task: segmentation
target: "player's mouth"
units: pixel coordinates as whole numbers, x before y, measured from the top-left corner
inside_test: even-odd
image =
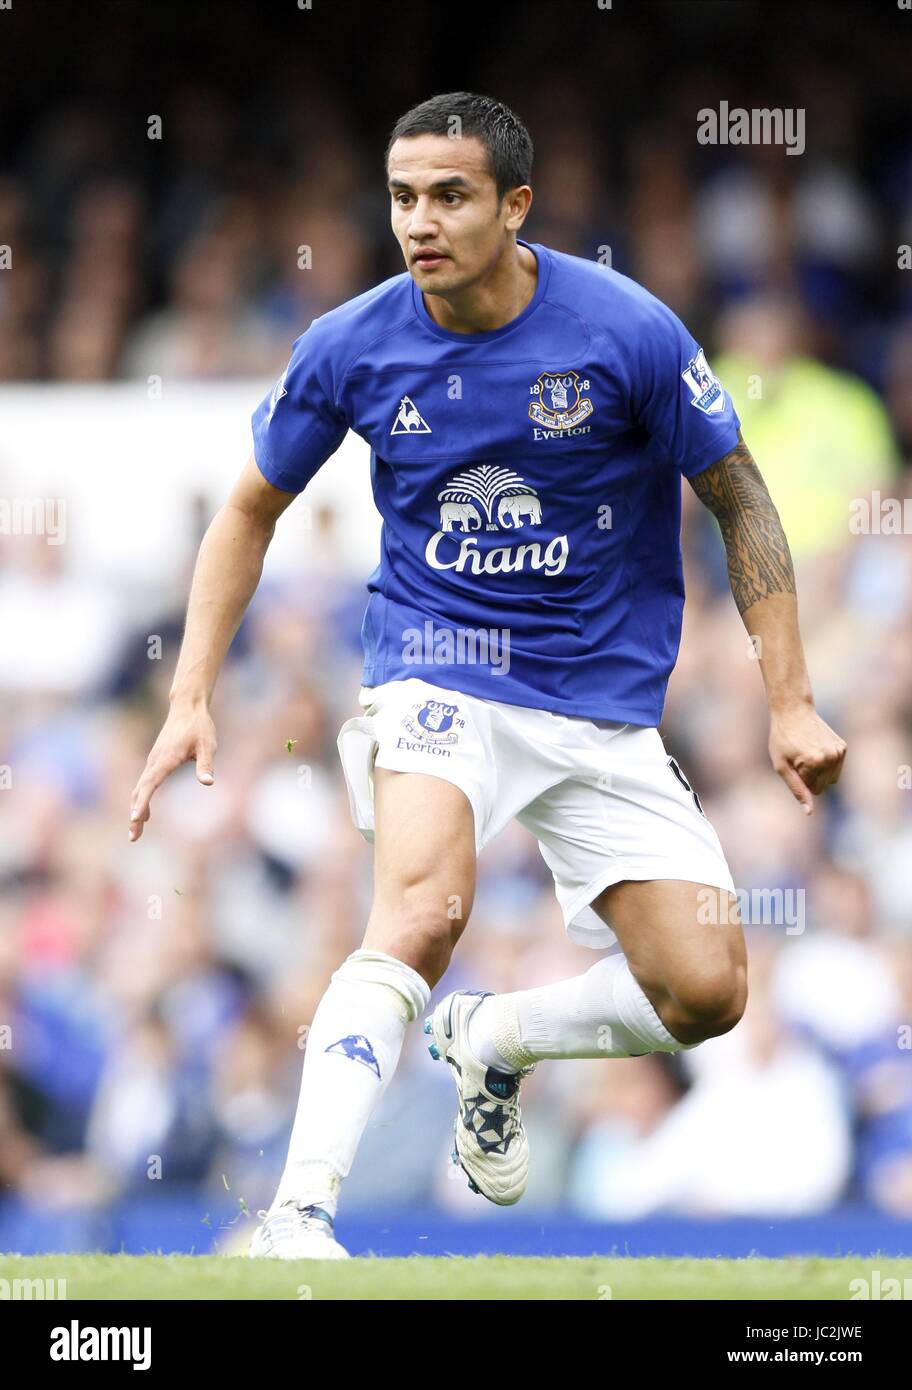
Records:
[[[422,249],[415,253],[412,258],[413,264],[418,265],[424,269],[432,269],[441,264],[448,258],[445,254],[431,249]]]

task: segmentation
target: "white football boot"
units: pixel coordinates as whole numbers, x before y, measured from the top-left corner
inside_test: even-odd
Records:
[[[266,1218],[254,1233],[248,1252],[250,1258],[270,1258],[286,1260],[322,1260],[350,1258],[349,1253],[334,1239],[333,1220],[329,1213],[315,1204],[301,1205],[291,1200],[268,1212],[257,1213]]]
[[[424,1023],[424,1032],[435,1039],[428,1049],[434,1059],[447,1061],[457,1088],[458,1114],[455,1123],[455,1149],[451,1159],[469,1176],[469,1187],[500,1206],[518,1203],[526,1188],[529,1162],[529,1146],[519,1107],[520,1079],[534,1070],[532,1065],[511,1076],[478,1062],[467,1043],[469,1018],[490,992],[456,991],[443,999]]]

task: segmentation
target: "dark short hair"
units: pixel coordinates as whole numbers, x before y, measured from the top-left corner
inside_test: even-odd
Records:
[[[498,199],[502,201],[505,193],[511,188],[530,184],[534,150],[531,138],[522,122],[506,105],[487,96],[464,92],[457,92],[435,96],[415,106],[398,119],[391,133],[386,150],[387,168],[392,145],[399,139],[428,134],[452,136],[454,116],[458,118],[461,137],[477,137],[487,151],[490,171],[495,181]]]

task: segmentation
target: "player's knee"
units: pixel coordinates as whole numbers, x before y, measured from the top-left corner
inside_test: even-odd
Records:
[[[410,964],[433,988],[448,968],[453,950],[468,920],[474,894],[474,856],[453,854],[431,863],[416,857],[406,863],[395,864],[386,859],[375,873],[375,892],[365,938],[365,945],[388,953]]]
[[[413,946],[419,942],[429,955],[437,957],[452,950],[466,925],[471,907],[471,893],[459,892],[452,883],[445,883],[435,877],[417,877],[412,880],[398,883],[394,890],[385,892],[375,906],[374,917],[384,919],[397,941]]]
[[[418,883],[404,888],[401,893],[401,908],[404,920],[407,924],[439,938],[457,940],[466,924],[471,903],[465,894],[453,890],[453,884],[445,884],[435,880]]]
[[[746,969],[740,962],[727,967],[699,972],[693,976],[675,993],[672,1019],[668,1026],[673,1035],[685,1043],[700,1042],[732,1030],[743,1016],[747,999]]]

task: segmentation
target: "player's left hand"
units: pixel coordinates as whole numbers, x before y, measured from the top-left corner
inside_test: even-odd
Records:
[[[820,717],[811,705],[801,704],[771,715],[769,750],[773,766],[808,815],[813,812],[813,797],[839,780],[846,752],[846,743]]]

